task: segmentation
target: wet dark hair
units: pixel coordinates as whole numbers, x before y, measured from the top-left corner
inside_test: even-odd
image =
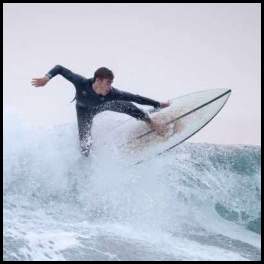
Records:
[[[101,67],[97,69],[94,74],[94,80],[95,82],[96,78],[103,79],[108,79],[112,80],[114,79],[114,75],[112,71],[109,69],[105,67]]]

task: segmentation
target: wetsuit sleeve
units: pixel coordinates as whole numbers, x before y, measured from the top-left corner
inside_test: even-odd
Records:
[[[119,90],[115,88],[112,88],[112,96],[114,100],[130,101],[133,102],[144,105],[149,105],[154,107],[155,108],[161,107],[159,102],[139,95],[137,95]]]
[[[49,71],[46,75],[47,76],[51,79],[52,78],[59,74],[63,76],[66,79],[71,82],[75,85],[76,85],[83,81],[85,78],[78,74],[74,73],[68,69],[60,65],[57,65]]]

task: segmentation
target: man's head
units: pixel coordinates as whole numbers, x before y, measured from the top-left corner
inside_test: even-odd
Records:
[[[105,67],[101,67],[96,70],[94,74],[94,82],[97,88],[97,90],[98,88],[103,95],[104,95],[108,94],[111,89],[111,85],[113,81],[114,77],[114,76],[113,72],[109,69]]]

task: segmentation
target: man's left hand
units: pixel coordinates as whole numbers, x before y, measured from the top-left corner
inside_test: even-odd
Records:
[[[160,102],[160,108],[164,108],[169,106],[170,104],[170,102],[168,101],[166,102]]]

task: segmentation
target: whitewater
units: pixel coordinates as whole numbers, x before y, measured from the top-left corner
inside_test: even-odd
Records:
[[[115,260],[241,260],[261,260],[261,215],[261,147],[250,145],[219,145],[203,143],[192,143],[186,142],[163,154],[149,159],[135,166],[131,166],[128,159],[123,159],[113,139],[119,138],[115,133],[115,127],[119,126],[122,120],[112,121],[111,113],[102,113],[95,121],[93,129],[93,148],[89,158],[82,157],[79,150],[78,134],[76,122],[46,128],[32,125],[13,112],[5,112],[4,117],[3,159],[4,165],[3,237],[4,261],[45,260]]]

